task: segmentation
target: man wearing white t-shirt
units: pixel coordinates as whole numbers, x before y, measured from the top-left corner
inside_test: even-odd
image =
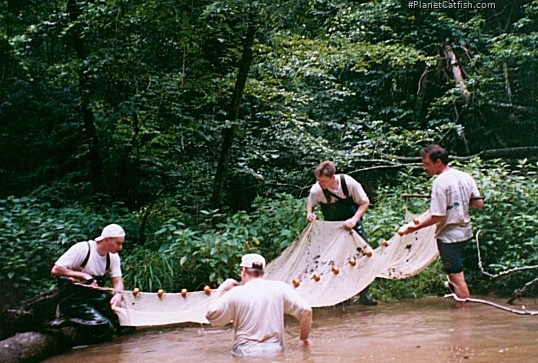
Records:
[[[103,286],[104,278],[110,278],[114,290],[114,294],[110,301],[110,305],[116,307],[120,306],[122,297],[121,294],[124,289],[122,274],[120,263],[120,258],[117,252],[122,249],[123,244],[125,240],[125,233],[122,227],[116,224],[110,224],[104,228],[100,236],[90,241],[77,243],[67,250],[56,262],[51,271],[52,275],[58,277],[64,277],[77,282],[84,282],[94,287]]]
[[[299,345],[308,347],[312,318],[312,310],[309,304],[289,285],[281,281],[267,280],[263,278],[265,265],[265,259],[259,254],[247,254],[242,257],[241,265],[241,282],[231,279],[225,280],[213,294],[206,316],[212,325],[223,326],[233,321],[234,329],[234,344],[232,350],[234,356],[265,356],[275,354],[283,351],[284,329],[284,314],[292,315],[300,321],[300,336]]]
[[[470,293],[463,272],[462,251],[467,242],[472,238],[472,226],[468,207],[481,208],[484,202],[479,192],[475,180],[468,174],[448,167],[449,159],[448,151],[438,145],[432,144],[421,151],[423,169],[431,175],[438,175],[432,185],[430,210],[426,218],[420,220],[418,224],[410,223],[401,229],[401,234],[407,234],[428,226],[437,225],[435,234],[440,255],[445,271],[456,296],[462,299],[470,298]],[[465,304],[457,304],[461,307]]]

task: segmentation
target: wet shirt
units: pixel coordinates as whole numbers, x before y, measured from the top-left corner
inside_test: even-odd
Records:
[[[207,317],[212,325],[223,326],[233,321],[235,333],[234,338],[234,352],[238,346],[243,348],[261,343],[270,343],[283,345],[284,329],[284,314],[290,314],[299,320],[304,312],[310,310],[309,304],[289,285],[281,281],[275,281],[260,278],[249,281],[245,285],[235,287],[218,299],[211,302],[208,309]]]
[[[432,187],[430,211],[431,215],[446,217],[436,225],[436,238],[446,243],[462,242],[472,238],[472,226],[469,211],[469,205],[471,198],[480,196],[478,189],[474,180],[469,174],[451,168],[437,176],[433,183]]]
[[[86,265],[83,269],[81,267],[88,253],[88,242],[78,242],[70,248],[56,261],[56,265],[68,268],[77,271],[82,271],[93,276],[105,276],[107,261],[107,255],[100,256],[96,249],[96,242],[92,240],[93,241],[89,241],[90,255]],[[110,267],[106,277],[110,278],[115,277],[122,276],[122,273],[120,263],[120,256],[116,253],[109,253],[110,259]]]

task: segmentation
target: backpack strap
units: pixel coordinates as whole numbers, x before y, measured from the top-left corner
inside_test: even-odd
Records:
[[[344,174],[340,174],[341,187],[342,187],[343,192],[346,197],[349,197],[349,191],[347,185],[345,181],[345,177]]]
[[[87,264],[89,260],[91,249],[90,243],[87,240],[88,247],[88,251],[86,256],[84,260],[81,265],[81,268],[84,268]],[[105,273],[109,271],[110,267],[110,255],[111,254],[107,253],[106,258],[106,266]]]
[[[346,198],[342,198],[332,193],[327,189],[322,189],[322,190],[327,201],[327,203],[330,203],[331,199],[331,197],[333,197],[339,200],[344,200],[348,198],[349,196],[349,191],[346,183],[345,180],[344,174],[340,174],[340,178],[341,186],[343,192]]]
[[[88,249],[87,255],[86,256],[84,260],[81,265],[82,270],[87,264],[89,260],[91,249],[91,247],[89,241],[87,241]]]

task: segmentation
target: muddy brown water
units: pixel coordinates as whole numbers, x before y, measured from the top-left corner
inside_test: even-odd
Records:
[[[538,362],[538,315],[519,315],[487,305],[472,303],[469,309],[453,309],[453,301],[449,298],[436,297],[423,299],[384,303],[374,307],[367,307],[356,305],[344,305],[314,310],[314,321],[311,335],[312,345],[307,349],[297,347],[299,324],[293,319],[286,319],[285,352],[277,356],[261,358],[233,358],[230,353],[233,336],[232,327],[216,328],[205,326],[187,326],[144,329],[114,339],[111,343],[75,348],[66,354],[48,359],[47,363],[76,362],[80,363],[127,362],[264,362],[312,362],[450,362]],[[511,306],[505,304],[506,300],[488,298],[487,300],[520,310],[523,304],[528,311],[538,311],[538,299],[524,299]]]

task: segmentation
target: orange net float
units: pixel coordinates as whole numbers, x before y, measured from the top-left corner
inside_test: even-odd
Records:
[[[157,292],[158,297],[161,298],[164,296],[165,291],[163,289],[159,289]]]
[[[135,297],[139,294],[140,290],[139,288],[134,288],[132,291],[133,296],[135,296]]]
[[[210,295],[212,291],[212,289],[208,286],[206,285],[204,288],[204,292],[208,295]]]
[[[183,288],[181,291],[181,295],[185,298],[186,297],[188,293],[187,289]]]
[[[300,283],[300,280],[298,279],[294,279],[292,280],[292,284],[295,288],[299,287]]]

